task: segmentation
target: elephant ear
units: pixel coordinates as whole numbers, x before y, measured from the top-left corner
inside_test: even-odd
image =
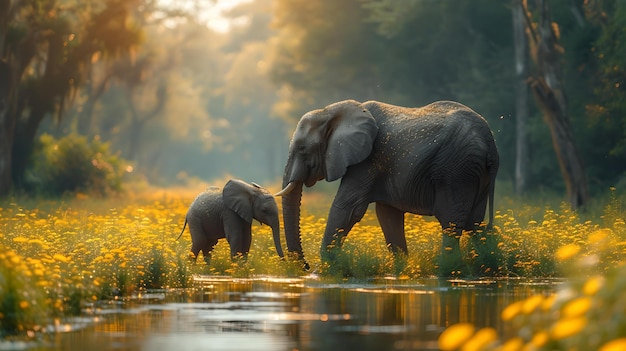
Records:
[[[326,151],[325,160],[326,173],[325,177],[328,182],[333,181],[341,177],[345,174],[347,167],[361,162],[369,156],[372,150],[374,141],[378,132],[378,127],[376,121],[368,110],[359,103],[352,100],[348,100],[331,105],[327,107],[330,113],[330,120],[329,122],[330,134]]]
[[[235,212],[248,223],[252,223],[253,215],[252,203],[254,198],[249,184],[240,180],[229,180],[223,189],[222,193],[225,206]]]

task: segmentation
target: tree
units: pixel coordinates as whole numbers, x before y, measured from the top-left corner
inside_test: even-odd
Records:
[[[588,144],[595,147],[585,149],[587,159],[595,161],[589,165],[590,183],[597,184],[604,189],[610,186],[616,186],[623,189],[626,169],[626,101],[624,97],[626,86],[626,65],[624,61],[626,54],[626,2],[622,1],[606,1],[603,8],[598,2],[590,2],[585,9],[586,19],[601,29],[593,44],[592,49],[594,66],[593,78],[591,82],[593,101],[585,106],[588,116],[587,132],[586,139]]]
[[[382,62],[388,54],[375,27],[363,20],[368,16],[358,0],[324,1],[299,1],[275,0],[273,27],[278,31],[273,43],[269,73],[279,90],[279,99],[274,110],[283,118],[290,121],[297,120],[304,111],[348,98],[363,100],[380,98],[380,92],[384,90],[388,80],[381,78]]]
[[[10,164],[11,178],[0,176],[0,193],[5,195],[10,187],[9,179],[19,185],[23,183],[24,173],[32,152],[37,129],[46,116],[55,115],[60,119],[68,100],[83,82],[83,73],[98,52],[104,56],[115,56],[121,52],[128,51],[139,42],[139,31],[129,22],[129,12],[132,7],[140,5],[140,1],[108,0],[104,2],[94,0],[75,4],[67,4],[59,0],[21,1],[16,2],[3,0],[0,4],[2,11],[0,18],[0,43],[4,43],[1,56],[10,66],[14,84],[10,89],[9,112],[6,116],[7,120],[0,124],[1,134],[12,141],[10,149],[1,148],[0,164]],[[6,166],[0,172],[5,173]]]
[[[10,25],[15,12],[22,6],[21,2],[13,2],[10,0],[0,0],[0,197],[4,196],[9,192],[11,185],[11,160],[12,146],[14,138],[15,122],[16,120],[14,114],[17,79],[14,73],[17,69],[13,68],[7,58],[9,55],[6,49],[5,49]]]
[[[10,66],[5,62],[0,60],[0,196],[8,194],[11,178],[10,157],[2,157],[1,155],[10,155],[13,138],[14,124],[14,120],[11,116],[11,95],[14,86]]]
[[[531,50],[531,56],[535,64],[536,72],[530,76],[530,87],[544,119],[550,130],[555,151],[566,187],[570,205],[573,210],[587,203],[588,197],[587,181],[583,161],[577,149],[572,129],[568,115],[568,104],[563,86],[560,59],[564,49],[559,44],[559,37],[558,26],[552,22],[548,4],[546,0],[537,0],[537,9],[539,13],[539,22],[533,22],[526,2],[522,0]]]
[[[166,72],[172,67],[170,61],[159,67],[155,67],[148,53],[148,56],[144,56],[137,60],[126,60],[122,61],[123,68],[119,70],[123,73],[118,77],[124,86],[125,93],[124,95],[130,116],[129,137],[129,146],[127,150],[127,156],[129,160],[136,162],[141,144],[142,134],[146,124],[157,117],[163,110],[168,96],[167,89],[168,84]],[[159,77],[154,77],[155,71],[160,73]]]
[[[525,27],[524,9],[521,2],[515,0],[512,5],[514,44],[516,82],[515,83],[515,111],[516,133],[515,164],[515,190],[518,195],[522,194],[526,191],[528,179],[528,168],[530,165],[528,145],[527,128],[529,113],[528,102],[528,87],[527,83],[528,67],[528,44],[527,37],[525,33]]]
[[[513,81],[512,16],[506,2],[495,6],[492,0],[459,1],[383,0],[352,0],[305,2],[276,0],[274,26],[279,33],[274,40],[271,73],[279,88],[279,98],[275,109],[284,118],[294,122],[304,112],[342,99],[377,100],[404,106],[419,106],[438,100],[456,100],[470,106],[488,119],[495,132],[501,154],[506,155],[514,150],[513,137],[507,133],[514,128],[513,119],[497,117],[511,115],[514,98]],[[514,157],[502,157],[500,178],[511,177]]]

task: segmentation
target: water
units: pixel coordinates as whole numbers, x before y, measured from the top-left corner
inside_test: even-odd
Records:
[[[195,278],[196,288],[186,291],[157,291],[134,296],[130,301],[89,308],[83,317],[57,323],[40,344],[27,346],[31,350],[121,350],[173,350],[177,351],[206,350],[286,350],[437,350],[437,338],[446,327],[459,322],[473,322],[477,327],[492,326],[504,337],[512,333],[499,317],[503,308],[534,293],[550,293],[558,283],[553,281],[504,280],[450,281],[434,279],[407,281],[392,279],[377,279],[356,283],[327,284],[314,277],[298,279],[275,279],[271,278],[237,279],[225,277],[204,276]]]

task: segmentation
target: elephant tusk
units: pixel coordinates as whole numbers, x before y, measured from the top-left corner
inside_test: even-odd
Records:
[[[290,182],[284,189],[273,195],[276,196],[281,196],[289,194],[296,186],[297,185],[293,182]]]

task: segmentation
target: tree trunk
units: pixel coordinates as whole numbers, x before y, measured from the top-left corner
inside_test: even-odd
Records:
[[[13,80],[14,76],[12,73],[10,63],[3,61],[7,56],[5,50],[5,43],[10,19],[11,5],[11,1],[7,0],[0,0],[0,197],[6,196],[10,190],[11,186],[11,157],[15,120],[14,115],[11,110],[12,106],[14,87]]]
[[[525,7],[527,33],[530,37],[531,49],[531,55],[536,64],[537,72],[530,79],[531,90],[543,115],[543,119],[550,129],[553,145],[565,183],[569,202],[572,209],[576,209],[586,203],[588,199],[588,191],[584,165],[576,147],[572,130],[570,125],[566,98],[562,84],[560,68],[560,60],[563,49],[558,43],[558,36],[551,20],[547,0],[537,0],[540,16],[539,23],[535,27],[531,20],[527,7]],[[526,6],[526,2],[522,1],[523,6]]]
[[[82,111],[78,114],[77,125],[76,129],[77,133],[81,135],[90,136],[93,128],[93,119],[94,109],[96,102],[97,97],[95,97],[93,83],[92,83],[94,78],[92,72],[89,72],[90,76],[90,81],[87,82],[84,87],[84,91],[87,98],[85,102],[82,107]]]
[[[11,96],[13,81],[10,67],[8,63],[0,60],[0,197],[7,195],[11,187],[11,165],[12,147],[15,123],[14,115],[11,112],[12,101]]]
[[[12,150],[12,180],[15,185],[19,187],[25,185],[24,183],[26,170],[31,160],[33,154],[38,127],[46,116],[48,112],[46,108],[39,108],[33,107],[29,114],[25,122],[16,124],[15,129],[15,137]],[[33,104],[33,106],[37,106],[37,104]]]
[[[513,20],[514,45],[516,82],[515,89],[516,98],[515,103],[516,137],[515,174],[515,190],[518,195],[522,195],[526,191],[529,160],[528,151],[527,125],[528,121],[528,90],[527,81],[528,67],[527,63],[528,49],[528,45],[527,38],[525,34],[524,15],[524,10],[520,2],[513,4],[512,10]]]
[[[88,76],[89,74],[89,82],[85,86],[85,92],[87,96],[87,100],[84,104],[83,110],[79,117],[77,124],[77,130],[79,134],[89,136],[93,134],[94,128],[94,110],[97,102],[104,94],[107,90],[110,81],[113,77],[113,73],[107,72],[101,81],[97,83],[93,83],[97,78],[94,72],[95,67],[89,67]]]
[[[56,32],[46,37],[47,49],[43,75],[20,91],[20,99],[26,101],[25,110],[29,112],[25,121],[22,115],[23,107],[18,107],[15,114],[16,121],[12,153],[12,180],[14,185],[21,186],[25,184],[25,174],[33,153],[38,128],[46,116],[55,112],[57,105],[61,112],[64,99],[62,92],[63,86],[58,84],[65,76],[62,72],[64,68],[57,64],[64,60],[64,39],[61,33]],[[22,62],[29,63],[30,59]]]
[[[161,82],[155,93],[156,101],[152,110],[142,115],[140,115],[133,98],[135,91],[135,86],[129,87],[126,96],[126,98],[131,115],[130,140],[128,156],[129,160],[136,162],[138,161],[141,142],[141,135],[146,123],[147,122],[153,119],[161,113],[165,106],[167,94],[165,83]]]

